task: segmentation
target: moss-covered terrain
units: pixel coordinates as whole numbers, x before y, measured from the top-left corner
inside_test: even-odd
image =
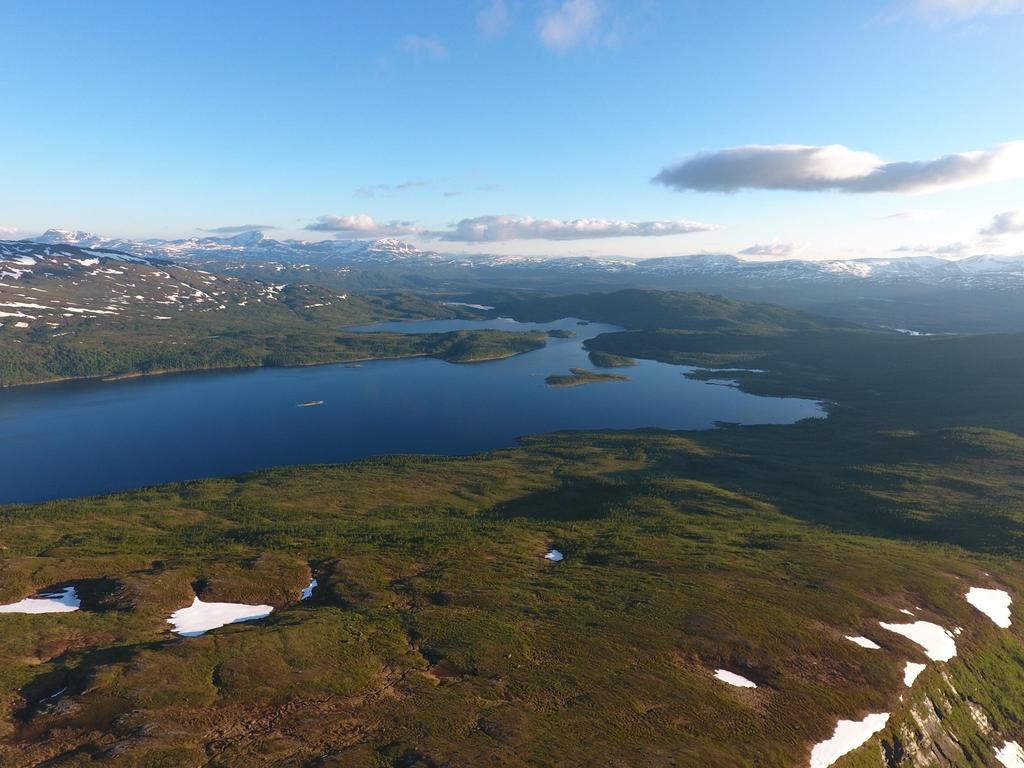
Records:
[[[615,368],[630,367],[636,364],[636,360],[632,358],[605,352],[598,350],[591,350],[588,354],[589,360],[595,367],[608,368]]]
[[[186,265],[99,254],[70,246],[46,246],[24,243],[26,265],[6,268],[15,278],[0,282],[0,387],[69,378],[112,377],[205,369],[318,364],[363,359],[430,355],[454,362],[470,362],[507,356],[544,346],[544,333],[477,331],[448,334],[357,334],[345,328],[384,320],[474,316],[478,313],[402,291],[367,294],[339,293],[323,287],[300,283],[260,281],[224,273],[217,275]]]
[[[998,734],[1013,736],[1024,717],[1024,658],[1018,630],[1000,630],[962,599],[967,586],[997,586],[1024,595],[1024,576],[1015,558],[1024,542],[1017,478],[1024,472],[1024,440],[1001,432],[951,431],[879,438],[878,448],[916,456],[909,464],[858,466],[864,458],[836,445],[835,472],[806,487],[768,468],[772,459],[737,430],[704,435],[596,434],[533,439],[518,449],[466,459],[395,458],[346,466],[272,471],[230,480],[203,481],[108,497],[3,509],[3,601],[17,599],[40,587],[71,582],[80,585],[84,610],[59,616],[0,616],[0,687],[6,712],[0,762],[12,765],[88,765],[113,759],[129,765],[397,765],[801,765],[812,743],[828,737],[836,719],[892,710],[894,730],[951,677],[951,707],[981,706]],[[917,646],[879,628],[878,621],[905,621],[901,608],[948,627],[963,626],[956,660],[933,664],[902,703],[904,661],[928,662]],[[182,639],[170,634],[166,618],[191,600],[195,588],[204,600],[268,603],[278,608],[268,619]],[[807,459],[830,433],[818,422],[793,427],[782,441]],[[951,546],[948,523],[986,520],[990,532]],[[717,667],[733,670],[759,683],[756,690],[733,689],[711,678]],[[882,644],[883,651],[866,651],[843,638],[863,634]],[[758,430],[761,445],[778,447],[780,428]],[[312,574],[321,584],[310,601],[298,601]],[[552,545],[566,554],[561,564],[543,559]],[[811,477],[827,467],[818,461],[802,469]],[[967,732],[981,750],[992,738]]]
[[[581,386],[588,384],[614,382],[629,381],[629,377],[619,374],[613,374],[597,372],[582,368],[571,368],[569,374],[555,374],[547,376],[545,380],[548,386],[561,388]]]
[[[432,356],[453,362],[472,362],[503,357],[544,347],[547,336],[542,332],[518,332],[481,330],[426,334],[360,333],[344,330],[350,325],[395,318],[412,319],[452,312],[431,303],[400,295],[384,297],[349,297],[337,307],[304,309],[313,288],[291,287],[284,290],[285,302],[237,306],[215,313],[182,312],[163,320],[140,316],[80,320],[59,329],[42,328],[32,332],[0,329],[0,387],[68,378],[111,377],[206,369],[304,365],[395,357]]]
[[[1008,394],[1021,386],[1016,337],[988,337],[940,351],[907,345],[851,380],[857,348],[813,347],[801,358],[795,336],[743,384],[833,398],[833,417],[786,426],[730,428],[697,433],[585,432],[527,438],[519,448],[464,458],[388,457],[347,465],[284,469],[41,505],[0,507],[0,604],[51,586],[78,585],[83,610],[61,615],[0,615],[0,764],[16,766],[690,766],[807,766],[812,745],[830,736],[837,720],[891,712],[886,728],[836,766],[995,766],[994,749],[1010,738],[1024,742],[1024,568],[1024,440],[1019,410],[1008,407]],[[170,633],[166,618],[196,595],[206,600],[268,603],[276,609],[268,618],[184,639]],[[959,629],[954,659],[933,662],[913,643],[878,626],[917,620]],[[1002,630],[963,598],[971,586],[1005,589],[1014,599],[1011,628]],[[991,398],[975,398],[977,384],[966,371],[925,386],[939,361],[953,354],[986,380]],[[628,331],[614,337],[616,354],[652,356]],[[734,688],[712,677],[724,668],[757,683],[756,689]],[[911,689],[902,680],[906,661],[928,664]],[[845,636],[867,636],[882,649],[863,649]],[[313,575],[320,584],[307,602],[298,597]],[[544,557],[552,547],[566,556],[555,564]]]
[[[702,331],[744,331],[758,333],[857,327],[852,323],[825,318],[772,304],[734,300],[721,296],[695,292],[628,289],[605,293],[576,294],[564,296],[527,297],[496,299],[498,311],[524,321],[548,322],[567,317],[613,324],[633,329],[684,328]]]

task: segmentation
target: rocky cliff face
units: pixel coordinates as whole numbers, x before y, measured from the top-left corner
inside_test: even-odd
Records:
[[[1024,651],[1014,636],[994,639],[992,646],[974,649],[951,661],[943,668],[931,670],[912,691],[904,694],[904,701],[880,736],[877,747],[866,747],[837,764],[843,768],[866,768],[871,765],[890,768],[1024,768],[1024,753],[1017,744],[1024,724]]]
[[[943,682],[929,695],[909,707],[909,716],[896,729],[889,739],[882,739],[882,749],[886,768],[901,768],[905,766],[957,766],[974,764],[965,753],[955,729],[949,727],[948,717],[957,707],[966,707],[983,735],[987,735],[992,731],[987,718],[977,704],[961,697],[944,672]]]

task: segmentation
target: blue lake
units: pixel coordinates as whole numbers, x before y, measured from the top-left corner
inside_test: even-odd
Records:
[[[631,381],[558,388],[547,387],[544,377],[576,367],[592,368],[581,344],[585,339],[617,328],[599,324],[579,325],[572,318],[542,325],[500,319],[485,321],[430,321],[380,324],[359,330],[428,332],[475,328],[573,330],[577,338],[550,339],[546,348],[512,358],[476,364],[453,364],[426,358],[309,367],[199,373],[141,378],[113,382],[81,381],[0,390],[0,502],[32,501],[100,493],[165,482],[238,473],[270,466],[344,461],[380,454],[408,453],[463,454],[514,445],[518,436],[559,430],[658,427],[669,429],[706,429],[721,421],[747,424],[784,423],[825,415],[817,402],[801,399],[756,397],[728,385],[686,379],[686,368],[647,361],[620,371]],[[301,408],[298,403],[321,400],[324,405]]]

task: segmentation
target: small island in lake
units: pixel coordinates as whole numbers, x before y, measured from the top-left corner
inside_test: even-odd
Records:
[[[570,374],[549,375],[545,380],[548,385],[554,387],[573,387],[593,383],[621,381],[630,381],[629,377],[619,374],[601,373],[580,368],[572,368]]]
[[[574,338],[577,336],[576,332],[572,330],[562,329],[552,329],[547,331],[548,337],[553,338],[567,339]]]
[[[598,350],[591,350],[589,353],[590,362],[597,367],[606,368],[613,368],[628,367],[636,365],[636,361],[634,358]]]

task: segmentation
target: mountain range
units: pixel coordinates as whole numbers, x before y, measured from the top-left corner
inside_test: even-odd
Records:
[[[216,275],[187,263],[96,247],[21,241],[0,241],[0,327],[10,324],[15,328],[63,333],[82,324],[139,323],[205,313],[216,313],[248,307],[279,305],[300,313],[312,307],[330,307],[346,300],[348,296],[306,284],[286,285],[222,274]]]
[[[172,240],[155,239],[135,240],[109,238],[85,232],[51,229],[31,241],[53,245],[72,245],[89,249],[111,250],[138,257],[191,262],[215,260],[343,267],[402,266],[410,268],[437,266],[476,268],[512,268],[588,275],[623,273],[627,275],[761,281],[844,283],[900,283],[1016,290],[1024,288],[1024,255],[1010,256],[980,255],[953,261],[931,255],[863,258],[844,260],[809,260],[751,261],[729,254],[702,254],[640,259],[579,257],[548,258],[483,254],[448,254],[420,248],[392,237],[374,240],[342,239],[317,241],[277,240],[255,229],[228,237],[196,237]]]

